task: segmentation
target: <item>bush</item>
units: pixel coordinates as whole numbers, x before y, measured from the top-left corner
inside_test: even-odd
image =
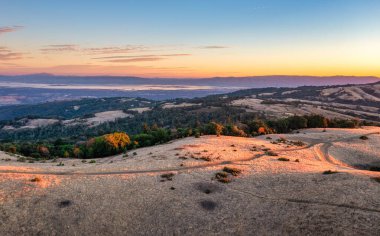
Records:
[[[30,180],[32,182],[40,182],[43,180],[39,177],[36,177]]]
[[[215,177],[219,182],[224,183],[230,183],[231,181],[232,180],[228,177],[228,173],[224,172],[219,172],[215,174]]]
[[[237,168],[229,167],[224,167],[223,170],[224,172],[232,174],[234,176],[239,176],[237,175],[241,174],[241,170]]]
[[[173,173],[165,173],[167,174],[162,174],[161,177],[162,178],[167,180],[170,181],[172,180],[175,174]]]
[[[282,157],[277,159],[279,160],[277,161],[281,161],[288,162],[290,161],[290,159]]]
[[[323,175],[327,175],[334,174],[338,173],[338,171],[326,170],[328,171],[324,171],[323,174]]]
[[[278,156],[278,154],[272,151],[269,150],[264,153],[268,156]]]

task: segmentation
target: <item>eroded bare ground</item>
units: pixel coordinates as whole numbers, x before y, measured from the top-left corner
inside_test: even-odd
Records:
[[[354,130],[332,129],[309,129],[296,134],[262,136],[257,138],[213,137],[189,138],[158,146],[131,151],[127,157],[118,156],[96,160],[96,164],[84,163],[80,160],[68,159],[45,163],[21,163],[3,153],[0,157],[0,235],[179,235],[220,234],[267,235],[380,235],[380,225],[380,172],[367,170],[380,162],[380,128],[366,127]],[[64,165],[57,166],[61,161]]]

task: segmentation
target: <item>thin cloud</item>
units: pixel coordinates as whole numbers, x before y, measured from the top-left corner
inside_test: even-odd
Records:
[[[42,52],[47,53],[65,52],[71,52],[76,51],[78,50],[78,46],[74,44],[59,44],[55,45],[48,45],[44,48],[40,49]]]
[[[102,47],[88,48],[84,48],[81,50],[85,53],[90,54],[113,54],[126,53],[130,53],[141,52],[147,50],[147,47],[139,45],[128,45],[130,46],[120,47]]]
[[[51,53],[72,52],[77,52],[90,55],[114,54],[125,53],[130,53],[141,52],[146,50],[146,47],[139,45],[133,45],[122,47],[99,47],[85,48],[75,44],[58,44],[56,45],[48,45],[41,49],[40,50],[44,53]]]
[[[17,60],[22,59],[24,54],[22,53],[14,52],[12,51],[8,48],[4,47],[0,47],[0,61],[4,61]]]
[[[162,54],[158,55],[139,55],[121,56],[113,56],[101,57],[91,58],[96,60],[109,59],[128,59],[139,58],[156,57],[179,57],[186,56],[190,56],[193,54]]]
[[[205,49],[225,49],[230,47],[218,45],[208,45],[206,46],[202,46],[198,48]]]
[[[25,27],[22,26],[7,26],[3,27],[0,27],[0,35],[3,34],[14,32],[23,28]]]
[[[163,60],[166,58],[158,57],[136,57],[138,58],[121,59],[108,60],[105,62],[120,63],[124,63],[141,62],[149,62]]]
[[[23,58],[23,54],[21,53],[0,53],[0,61],[18,60]]]

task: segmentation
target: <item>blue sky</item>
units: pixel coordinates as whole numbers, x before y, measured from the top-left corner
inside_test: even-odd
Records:
[[[307,73],[309,68],[310,74],[328,74],[343,73],[344,66],[351,67],[355,61],[343,57],[350,57],[358,53],[351,48],[358,46],[360,60],[368,63],[348,72],[354,74],[380,74],[373,59],[380,50],[376,42],[380,40],[380,1],[370,0],[308,0],[186,0],[153,0],[97,1],[19,0],[2,0],[0,11],[0,29],[6,27],[23,26],[13,32],[0,34],[0,47],[6,47],[9,52],[22,54],[21,60],[7,60],[6,64],[0,67],[0,72],[17,73],[17,69],[9,66],[17,67],[20,72],[54,71],[53,67],[81,65],[101,66],[112,74],[111,67],[115,67],[117,74],[135,73],[131,67],[137,67],[143,75],[142,67],[188,68],[190,72],[183,72],[195,76],[238,74],[244,75],[297,73],[296,63],[309,60],[310,65],[300,65],[300,74]],[[83,52],[83,48],[106,47],[124,47],[134,45],[150,49],[122,56],[132,56],[179,54],[190,54],[191,58],[169,58],[153,60],[128,61],[116,66],[109,62],[95,62]],[[63,56],[65,50],[61,50],[60,55],[42,54],[40,50],[50,45],[70,45],[78,47],[74,54]],[[322,67],[317,72],[310,69],[312,61],[304,52],[308,50]],[[324,58],[334,58],[338,63],[330,68],[322,63]],[[221,63],[229,64],[234,61],[230,68],[220,68]],[[257,62],[261,57],[268,64],[262,65]],[[236,61],[241,61],[242,66],[235,65]],[[292,62],[289,68],[285,67],[288,61]],[[265,67],[261,72],[254,72]],[[124,72],[121,67],[126,68]]]

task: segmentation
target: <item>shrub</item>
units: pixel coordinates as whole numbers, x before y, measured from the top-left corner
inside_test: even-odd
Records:
[[[338,171],[326,170],[328,171],[324,171],[323,174],[323,175],[327,175],[334,174],[338,173]]]
[[[162,174],[161,177],[162,178],[167,180],[170,181],[173,179],[174,175],[174,173],[164,173],[166,174]]]
[[[366,136],[360,136],[360,139],[363,140],[367,140],[370,139]]]
[[[305,146],[305,143],[301,141],[291,141],[290,143],[295,146]]]
[[[277,159],[279,160],[277,161],[282,161],[286,162],[290,161],[290,159],[282,157]]]
[[[43,180],[39,177],[36,177],[30,180],[32,182],[40,182]]]
[[[229,167],[224,167],[223,170],[224,172],[229,173],[234,176],[239,176],[237,175],[241,174],[241,170],[237,168]]]
[[[211,158],[209,157],[200,157],[199,159],[209,162],[211,161]]]
[[[264,153],[268,156],[278,156],[278,154],[274,152],[269,150],[270,151],[267,151]]]
[[[92,160],[88,163],[92,164],[96,163],[96,160]]]
[[[215,174],[215,177],[219,182],[224,183],[230,183],[231,181],[232,180],[228,177],[228,173],[224,172],[219,172]]]

